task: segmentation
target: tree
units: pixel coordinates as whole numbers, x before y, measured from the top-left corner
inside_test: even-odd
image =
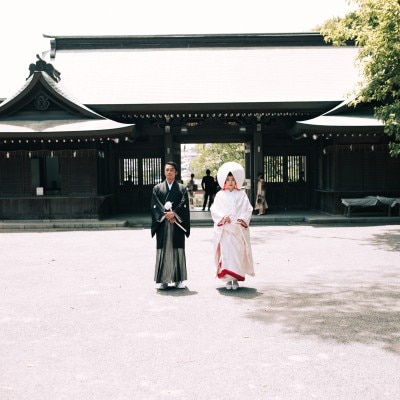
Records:
[[[198,177],[204,176],[206,169],[210,169],[212,176],[216,176],[219,167],[224,163],[230,161],[235,161],[244,166],[244,145],[241,143],[213,143],[211,144],[197,144],[196,147],[197,156],[190,162],[190,170]]]
[[[357,59],[357,64],[363,75],[363,79],[354,90],[354,100],[350,103],[355,106],[359,103],[375,102],[380,105],[375,108],[375,117],[385,123],[385,131],[390,137],[389,149],[392,156],[400,156],[400,133],[399,129],[400,121],[400,46],[399,38],[400,32],[400,0],[348,0],[349,4],[354,3],[358,7],[343,18],[333,18],[325,22],[319,29],[325,40],[336,46],[343,46],[349,41],[353,41],[360,49]]]

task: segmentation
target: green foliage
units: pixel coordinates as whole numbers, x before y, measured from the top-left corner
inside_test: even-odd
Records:
[[[363,74],[363,79],[354,90],[353,106],[361,102],[379,102],[380,106],[375,109],[375,116],[385,124],[385,131],[390,137],[390,151],[392,156],[400,156],[400,135],[399,131],[400,117],[400,45],[399,37],[400,33],[400,0],[347,0],[357,6],[356,10],[341,18],[334,18],[325,22],[320,30],[326,41],[338,46],[344,46],[348,40],[353,40],[360,49],[357,60],[357,64]]]
[[[210,144],[197,144],[195,148],[198,155],[190,162],[190,170],[199,178],[204,176],[207,169],[210,169],[212,176],[216,176],[219,167],[224,163],[230,161],[235,161],[244,166],[244,145],[241,143],[214,143]]]

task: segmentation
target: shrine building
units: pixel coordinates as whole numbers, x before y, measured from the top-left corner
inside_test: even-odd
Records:
[[[0,98],[0,219],[99,218],[120,213],[148,213],[152,187],[162,180],[164,163],[171,159],[181,166],[181,145],[198,143],[243,143],[245,151],[246,190],[253,205],[258,172],[263,172],[267,185],[267,198],[270,211],[315,210],[332,214],[343,214],[341,199],[368,196],[400,197],[400,159],[390,157],[384,125],[373,117],[374,104],[365,104],[350,108],[348,96],[360,79],[355,63],[358,49],[351,43],[344,47],[334,47],[326,43],[320,33],[290,33],[284,34],[179,35],[157,36],[48,36],[49,48],[34,56],[13,97]]]

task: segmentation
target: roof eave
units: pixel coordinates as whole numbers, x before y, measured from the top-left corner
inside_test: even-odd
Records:
[[[115,122],[115,126],[111,127],[108,126],[103,128],[101,126],[91,127],[92,119],[80,124],[80,128],[72,128],[67,125],[70,129],[66,129],[61,126],[60,128],[56,127],[50,127],[37,130],[27,129],[30,125],[28,120],[26,126],[15,126],[0,122],[0,139],[5,140],[39,140],[44,139],[48,140],[65,139],[96,139],[119,138],[129,138],[129,140],[135,140],[137,133],[134,124],[124,124]]]
[[[332,46],[332,44],[326,42],[323,36],[318,32],[290,32],[288,33],[259,33],[237,34],[204,34],[182,35],[98,35],[74,36],[52,35],[44,34],[43,37],[51,39],[51,52],[54,53],[60,50],[105,49],[170,48],[234,47],[297,46]],[[346,45],[354,45],[354,42],[349,41]]]
[[[296,139],[306,138],[308,134],[317,135],[335,135],[358,134],[366,135],[369,134],[378,134],[380,135],[384,133],[384,124],[378,121],[366,124],[362,123],[363,118],[360,118],[360,124],[333,124],[327,125],[317,124],[312,120],[297,122],[294,127],[292,133],[292,137]]]

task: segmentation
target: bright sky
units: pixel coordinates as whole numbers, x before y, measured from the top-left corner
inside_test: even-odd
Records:
[[[0,45],[1,53],[0,98],[6,98],[14,94],[24,83],[29,74],[29,64],[36,62],[36,54],[49,49],[50,44],[49,39],[43,39],[43,35],[146,35],[169,34],[269,33],[278,32],[307,32],[331,17],[344,15],[354,7],[345,0],[202,0],[196,2],[189,0],[41,0],[15,0],[7,2],[0,17]]]

